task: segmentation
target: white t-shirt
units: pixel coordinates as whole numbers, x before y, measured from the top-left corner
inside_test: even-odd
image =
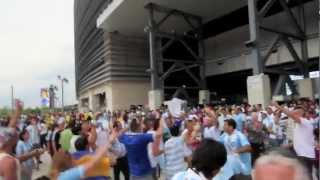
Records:
[[[220,135],[221,133],[219,129],[215,126],[210,126],[212,127],[205,127],[204,132],[204,138],[206,138],[218,141],[220,140]]]
[[[313,127],[312,122],[304,118],[301,118],[301,123],[296,123],[295,126],[293,133],[293,141],[294,149],[298,156],[300,156],[310,158],[315,158],[315,144],[313,132]]]
[[[187,171],[181,172],[176,174],[172,179],[173,180],[207,180],[207,179],[201,172],[199,173],[193,172],[195,171],[189,168]]]

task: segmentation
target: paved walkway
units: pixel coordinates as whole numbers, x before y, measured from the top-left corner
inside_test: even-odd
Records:
[[[41,156],[41,161],[44,163],[40,164],[39,170],[33,170],[33,174],[32,179],[35,179],[42,176],[48,176],[49,178],[49,171],[51,167],[51,158],[50,156],[47,152],[45,153]]]

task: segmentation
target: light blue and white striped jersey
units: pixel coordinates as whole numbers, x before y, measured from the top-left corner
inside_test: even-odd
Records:
[[[166,178],[168,179],[172,177],[177,173],[181,171],[185,171],[187,167],[185,162],[184,159],[185,157],[190,155],[190,153],[187,153],[185,150],[185,143],[183,137],[172,137],[165,143],[164,147],[165,163],[165,170]]]

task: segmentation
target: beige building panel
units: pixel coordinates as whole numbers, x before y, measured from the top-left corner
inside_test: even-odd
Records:
[[[150,82],[148,81],[113,81],[115,82],[111,82],[112,94],[112,105],[111,109],[113,110],[120,109],[126,109],[130,107],[130,105],[136,105],[140,104],[143,105],[147,104],[148,100],[148,93],[150,89]]]
[[[106,110],[111,110],[111,111],[119,109],[128,109],[132,105],[143,105],[147,104],[148,100],[148,93],[150,89],[150,81],[112,81],[96,87],[89,90],[85,92],[80,95],[80,103],[79,110],[82,112],[88,112],[89,110],[96,111],[101,111],[101,109],[97,103],[98,102],[95,96],[96,95],[101,93],[105,93],[106,97]],[[82,99],[89,99],[89,107],[82,107],[81,102]]]

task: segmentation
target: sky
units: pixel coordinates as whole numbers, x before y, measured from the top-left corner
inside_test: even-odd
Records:
[[[69,80],[69,83],[65,85],[65,94],[64,101],[66,105],[76,103],[75,93],[74,42],[73,15],[73,0],[0,0],[0,94],[0,107],[11,105],[11,84],[14,88],[14,97],[19,98],[23,101],[26,107],[33,107],[40,106],[40,89],[48,87],[51,84],[57,85],[59,89],[57,98],[61,99],[61,90],[59,81],[56,75],[61,75]]]

